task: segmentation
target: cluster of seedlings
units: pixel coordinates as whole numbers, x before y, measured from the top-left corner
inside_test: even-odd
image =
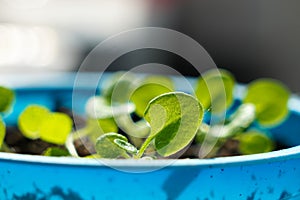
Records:
[[[278,126],[288,115],[289,111],[287,105],[291,92],[279,81],[271,79],[258,79],[248,84],[237,99],[235,95],[237,85],[234,77],[230,72],[221,69],[208,71],[197,79],[193,92],[177,91],[171,77],[154,75],[142,76],[126,72],[117,72],[109,80],[99,95],[91,97],[86,104],[86,114],[84,122],[84,126],[76,129],[71,115],[65,112],[54,112],[41,105],[30,105],[19,115],[17,127],[6,127],[0,114],[0,151],[9,152],[39,154],[49,156],[67,156],[117,159],[116,158],[150,159],[173,158],[207,158],[223,156],[245,155],[272,151],[277,148],[279,141],[275,141],[270,132],[270,127]],[[5,87],[0,87],[0,111],[3,115],[13,107],[14,97],[14,91]],[[31,150],[32,146],[37,146],[37,150]]]

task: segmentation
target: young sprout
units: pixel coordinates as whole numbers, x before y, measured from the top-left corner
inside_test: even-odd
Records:
[[[179,92],[172,92],[170,93],[163,94],[151,100],[147,108],[146,108],[144,116],[150,125],[151,129],[151,133],[145,141],[140,150],[138,156],[140,158],[149,144],[153,139],[155,148],[161,156],[169,156],[179,151],[188,145],[194,138],[198,128],[202,122],[203,116],[204,111],[202,105],[192,96],[185,93]]]
[[[198,79],[196,86],[195,93],[197,98],[202,104],[205,110],[211,110],[214,114],[218,114],[223,112],[232,104],[233,100],[233,91],[235,84],[235,80],[233,75],[229,72],[225,70],[219,69],[212,69],[203,74],[201,78]]]
[[[290,91],[280,82],[276,80],[270,79],[259,79],[249,84],[248,89],[246,96],[243,101],[245,103],[251,103],[255,105],[256,111],[256,118],[258,122],[262,125],[267,126],[271,126],[279,124],[288,115],[289,111],[287,105],[290,95]]]
[[[118,127],[115,121],[115,117],[116,118],[133,113],[135,109],[134,103],[125,103],[117,105],[111,105],[104,97],[100,96],[94,96],[96,97],[91,97],[88,101],[86,105],[86,112],[88,116],[87,125],[86,127],[82,129],[75,132],[75,136],[80,137],[86,135],[88,135],[92,141],[96,142],[96,139],[101,135],[105,133],[112,132],[118,132]]]
[[[160,95],[151,100],[146,108],[144,116],[150,125],[152,131],[138,151],[132,144],[128,143],[127,138],[117,133],[108,133],[99,137],[96,144],[96,148],[97,152],[101,157],[106,158],[128,157],[128,153],[132,155],[135,158],[141,158],[149,144],[154,140],[154,147],[161,156],[169,156],[179,151],[188,145],[193,139],[200,124],[201,124],[203,116],[203,109],[200,103],[193,96],[180,92],[172,92]]]
[[[261,153],[269,152],[273,150],[275,146],[273,140],[272,140],[267,136],[265,134],[255,130],[251,130],[244,133],[240,134],[235,138],[234,139],[239,141],[239,151],[240,153],[245,155]]]
[[[210,155],[217,153],[218,149],[226,142],[226,140],[241,134],[254,124],[252,123],[257,120],[260,125],[267,126],[273,126],[279,124],[288,114],[288,109],[287,105],[290,94],[290,92],[281,82],[271,79],[259,79],[249,84],[248,89],[242,103],[230,117],[225,125],[224,124],[208,126],[210,125],[201,125],[198,130],[195,141],[198,143],[204,143],[208,146],[212,146],[212,153]],[[243,141],[241,141],[242,149],[246,149],[246,143],[249,142],[249,146],[253,146],[253,141],[257,141],[261,138],[261,142],[272,141],[268,136],[255,134],[255,137],[249,134],[244,137]],[[228,83],[230,79],[222,78],[223,86],[230,88],[225,90],[228,95],[232,95],[233,85]],[[209,105],[210,100],[200,96],[205,105]],[[218,97],[217,90],[213,90],[212,98],[214,96]],[[200,83],[197,88],[204,83],[200,79]],[[246,151],[241,150],[241,153],[245,153]],[[271,147],[265,149],[270,151]],[[209,91],[203,87],[204,91]],[[217,84],[221,84],[218,80]],[[196,93],[200,95],[200,92]],[[254,140],[250,140],[251,137]],[[208,80],[212,79],[206,78]]]
[[[37,139],[39,138],[47,142],[55,144],[61,145],[65,144],[68,136],[71,132],[73,124],[72,120],[68,115],[61,113],[51,112],[46,108],[42,106],[36,105],[30,105],[23,111],[19,117],[18,123],[20,131],[27,137],[31,139]]]
[[[172,80],[166,77],[158,76],[147,76],[143,81],[134,91],[130,98],[131,101],[135,104],[136,108],[135,112],[136,112],[138,116],[143,117],[144,112],[149,102],[154,98],[162,94],[174,91],[174,86]]]

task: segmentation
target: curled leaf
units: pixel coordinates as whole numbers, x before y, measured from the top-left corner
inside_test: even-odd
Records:
[[[203,115],[203,109],[200,103],[193,96],[180,92],[173,92],[169,93],[163,94],[151,100],[145,112],[145,118],[149,123],[151,128],[151,132],[149,136],[146,140],[141,149],[139,153],[139,157],[141,157],[144,150],[149,145],[152,140],[154,140],[155,147],[158,153],[163,156],[168,156],[173,154],[177,152],[187,146],[193,139],[196,133],[198,128],[202,121]]]

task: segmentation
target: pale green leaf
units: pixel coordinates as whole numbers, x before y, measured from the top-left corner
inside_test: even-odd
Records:
[[[172,85],[171,86],[172,82],[168,82],[169,79],[164,80],[166,79],[160,80],[158,77],[154,78],[153,76],[153,80],[149,78],[151,80],[147,80],[147,82],[143,83],[140,87],[136,88],[131,97],[131,101],[135,104],[136,108],[136,113],[141,117],[142,117],[147,106],[150,101],[151,100],[155,97],[159,95],[173,91],[174,89]]]
[[[127,142],[128,141],[126,137],[117,133],[107,133],[102,135],[97,139],[95,147],[98,155],[102,158],[112,158],[110,159],[121,157],[128,157],[128,155],[124,149],[117,145],[117,144],[113,141],[117,139],[120,140]]]
[[[288,115],[289,111],[287,105],[290,96],[290,92],[288,88],[280,82],[276,80],[270,79],[259,79],[249,84],[246,96],[244,99],[244,103],[251,103],[255,105],[256,109],[256,115],[258,122],[263,125],[268,126],[276,125],[282,121]]]
[[[246,154],[244,155],[252,154],[269,152],[273,150],[275,146],[272,140],[264,134],[257,131],[252,130],[245,133],[240,134],[236,139],[239,141],[239,150],[241,154]]]
[[[113,75],[106,84],[102,91],[102,94],[109,104],[121,103],[128,103],[133,85],[133,84],[137,79],[135,75],[129,72],[118,72],[113,74]]]
[[[8,111],[11,107],[11,106],[13,103],[15,96],[14,92],[10,89],[5,87],[0,86],[0,112],[4,112]]]
[[[232,104],[233,100],[233,91],[235,84],[235,80],[233,75],[229,72],[225,70],[217,69],[213,69],[208,71],[202,75],[202,77],[198,80],[195,91],[197,98],[202,104],[205,110],[210,109],[212,113],[219,113],[223,112]]]
[[[18,122],[18,127],[25,137],[32,139],[36,139],[40,137],[40,126],[43,120],[49,115],[50,111],[45,107],[37,105],[31,105],[27,107],[26,107],[19,117]]]
[[[71,133],[72,129],[73,123],[70,117],[67,115],[63,113],[59,113],[53,112],[55,113],[49,113],[41,122],[39,129],[40,138],[45,141],[50,143],[62,145],[66,142],[68,135]]]

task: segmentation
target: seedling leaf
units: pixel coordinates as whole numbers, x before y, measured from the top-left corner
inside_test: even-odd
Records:
[[[241,134],[237,137],[237,138],[239,142],[239,149],[240,153],[247,155],[252,154],[268,152],[272,151],[274,148],[274,144],[272,140],[264,134],[256,131],[248,131],[248,132]]]
[[[232,74],[226,70],[214,69],[209,71],[208,71],[202,75],[199,79],[196,86],[195,93],[197,98],[202,104],[205,110],[211,109],[212,113],[220,113],[224,111],[232,104],[233,100],[233,91],[235,84],[235,80]]]
[[[151,76],[144,80],[144,83],[134,91],[130,99],[135,104],[136,108],[136,113],[141,117],[142,117],[146,108],[148,104],[153,98],[162,94],[170,92],[174,90],[174,87],[172,83],[171,79],[165,77],[155,76]]]
[[[198,128],[202,121],[203,115],[203,109],[200,103],[195,98],[190,95],[180,92],[172,92],[170,93],[163,94],[151,100],[145,112],[145,118],[151,126],[151,132],[149,136],[141,148],[139,155],[140,158],[143,152],[150,142],[154,139],[155,148],[160,155],[164,156],[168,156],[173,154],[184,148],[186,146],[192,141],[196,133]]]
[[[256,109],[256,116],[258,121],[261,125],[270,126],[275,125],[279,123],[288,115],[289,111],[287,106],[288,100],[290,96],[290,91],[280,82],[276,80],[270,79],[260,79],[253,82],[249,85],[248,90],[246,96],[244,100],[245,103],[251,103],[255,105]]]
[[[59,113],[56,112],[48,114],[46,118],[44,118],[39,127],[40,138],[45,141],[51,143],[55,144],[62,145],[66,142],[68,135],[71,133],[72,129],[73,123],[69,116],[63,113]]]
[[[40,126],[42,121],[47,117],[50,112],[48,109],[42,106],[36,105],[31,105],[27,107],[26,107],[19,117],[18,122],[18,124],[19,128],[25,137],[32,139],[36,139],[40,137]]]
[[[15,95],[13,91],[5,87],[0,86],[0,112],[5,112],[9,110],[14,100]]]
[[[102,158],[110,158],[112,159],[120,157],[128,157],[128,155],[125,150],[118,145],[114,142],[117,139],[126,142],[128,141],[126,137],[117,133],[107,133],[102,135],[97,139],[95,149],[96,147],[97,154]]]

